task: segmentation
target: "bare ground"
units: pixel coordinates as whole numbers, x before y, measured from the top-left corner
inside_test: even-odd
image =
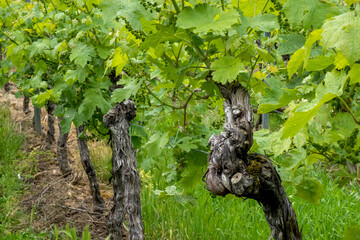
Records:
[[[76,133],[73,126],[69,134],[68,149],[69,163],[72,170],[72,174],[66,177],[62,177],[57,164],[56,151],[56,142],[51,146],[45,143],[45,136],[47,128],[47,118],[45,109],[43,107],[41,116],[42,124],[42,136],[38,136],[32,128],[32,119],[33,113],[25,115],[22,110],[23,104],[23,98],[16,98],[14,94],[17,91],[14,85],[11,85],[11,91],[6,93],[2,88],[0,91],[0,105],[9,105],[13,121],[17,123],[20,129],[26,136],[25,144],[22,150],[30,154],[23,154],[26,156],[32,156],[36,161],[36,171],[34,176],[29,178],[23,178],[28,184],[27,190],[25,190],[20,208],[27,214],[26,221],[19,228],[27,226],[32,222],[32,227],[37,231],[51,231],[54,225],[61,229],[65,228],[66,223],[69,223],[70,227],[75,227],[80,233],[88,224],[90,228],[92,239],[104,239],[107,235],[107,231],[106,226],[107,216],[112,205],[112,193],[111,186],[104,182],[100,182],[100,187],[102,195],[106,203],[107,209],[103,214],[96,213],[92,211],[92,201],[86,174],[82,168],[76,142]],[[59,132],[56,124],[56,140]],[[96,148],[96,142],[91,146]]]

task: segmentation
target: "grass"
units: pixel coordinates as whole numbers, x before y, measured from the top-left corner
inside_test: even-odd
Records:
[[[91,161],[93,162],[96,173],[99,180],[103,182],[108,182],[111,176],[111,167],[112,169],[111,160],[111,148],[103,141],[88,141],[89,148]]]
[[[239,239],[250,240],[267,239],[270,235],[270,231],[261,208],[257,202],[253,200],[243,200],[230,196],[224,198],[218,197],[214,198],[205,190],[203,186],[199,186],[194,190],[193,194],[196,199],[195,203],[181,203],[175,198],[162,199],[155,195],[151,190],[144,188],[142,194],[142,205],[145,230],[147,239],[214,239],[218,240],[222,239],[226,240]],[[323,197],[317,205],[310,203],[295,196],[290,195],[290,198],[293,203],[298,218],[299,226],[303,228],[303,239],[342,239],[344,235],[344,230],[354,222],[359,224],[360,220],[360,208],[359,189],[354,186],[347,189],[339,189],[334,183],[325,173],[319,176],[324,186],[324,193]]]
[[[10,116],[10,112],[7,107],[0,106],[0,239],[9,239],[13,240],[20,239],[44,239],[45,234],[35,234],[31,229],[30,225],[23,227],[23,222],[26,216],[21,212],[19,200],[25,186],[19,175],[20,171],[22,174],[24,170],[29,171],[33,171],[33,162],[26,162],[19,163],[22,154],[21,149],[25,136],[19,133],[16,125],[12,123]]]

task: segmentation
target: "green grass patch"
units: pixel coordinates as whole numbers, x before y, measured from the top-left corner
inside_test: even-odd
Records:
[[[158,197],[151,189],[144,187],[142,194],[142,205],[146,239],[210,239],[219,240],[246,239],[250,240],[267,239],[270,235],[270,231],[261,207],[255,200],[244,200],[230,196],[224,198],[220,197],[213,198],[202,185],[197,187],[193,193],[195,200],[193,203],[182,203],[177,197],[162,198]],[[351,222],[360,223],[360,212],[359,189],[353,185],[346,189],[339,189],[333,181],[325,174],[319,177],[324,187],[324,195],[317,205],[314,204],[292,195],[290,197],[297,215],[300,228],[303,228],[303,239],[343,239],[345,229],[353,223]],[[289,187],[288,192],[292,191]]]
[[[10,113],[8,108],[0,105],[0,239],[9,239],[13,240],[22,239],[45,239],[46,233],[42,234],[35,234],[31,229],[31,225],[24,226],[22,225],[26,215],[21,212],[19,200],[25,186],[19,174],[25,170],[25,165],[28,172],[28,166],[34,166],[33,162],[29,163],[23,161],[27,161],[23,159],[20,166],[19,161],[22,156],[21,148],[25,138],[23,134],[19,133],[17,126],[11,122]]]

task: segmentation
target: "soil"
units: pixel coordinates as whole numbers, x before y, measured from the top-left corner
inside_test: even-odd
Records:
[[[69,134],[68,147],[69,164],[73,172],[66,177],[62,176],[57,164],[56,151],[56,142],[50,146],[45,141],[45,137],[47,129],[47,117],[45,108],[42,108],[41,118],[43,127],[41,136],[37,135],[32,127],[33,108],[31,113],[25,114],[22,109],[23,105],[23,97],[15,98],[16,85],[10,84],[11,91],[5,92],[2,88],[0,91],[0,104],[4,106],[9,105],[12,119],[26,136],[26,140],[22,150],[29,153],[23,156],[32,156],[36,161],[36,170],[31,177],[20,176],[26,183],[27,187],[23,195],[20,208],[27,214],[26,221],[22,226],[28,226],[31,219],[33,229],[38,232],[47,231],[52,231],[55,225],[60,229],[64,229],[67,223],[72,227],[76,227],[79,237],[87,224],[89,226],[92,239],[105,239],[108,234],[106,226],[107,216],[112,206],[112,186],[104,182],[99,182],[102,195],[105,201],[107,209],[104,213],[99,213],[93,212],[92,201],[87,178],[81,164],[76,141],[76,132],[73,125]],[[56,129],[55,139],[57,139],[59,133],[56,120],[55,130]]]

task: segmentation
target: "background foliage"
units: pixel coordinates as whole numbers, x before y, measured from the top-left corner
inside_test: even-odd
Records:
[[[63,117],[62,126],[68,131],[72,123],[76,126],[85,123],[93,138],[108,138],[106,129],[102,124],[102,117],[115,103],[132,97],[137,105],[137,117],[131,127],[132,141],[138,152],[139,168],[150,173],[156,181],[154,193],[161,198],[171,198],[183,202],[191,202],[197,195],[189,194],[199,187],[206,163],[208,147],[206,142],[212,134],[221,132],[223,121],[222,99],[215,83],[240,82],[248,89],[252,97],[252,103],[258,114],[271,113],[275,126],[255,132],[253,150],[271,157],[277,167],[284,182],[293,194],[319,205],[326,189],[318,176],[318,169],[328,169],[328,174],[342,187],[351,182],[358,184],[360,147],[359,138],[360,28],[359,12],[360,4],[358,0],[297,0],[177,1],[161,0],[119,1],[109,0],[69,1],[47,0],[26,2],[0,0],[0,42],[4,58],[1,62],[0,85],[12,80],[19,88],[19,95],[31,96],[32,102],[39,107],[44,106],[48,100],[57,103],[56,115]],[[273,112],[282,107],[287,107],[283,114]]]

